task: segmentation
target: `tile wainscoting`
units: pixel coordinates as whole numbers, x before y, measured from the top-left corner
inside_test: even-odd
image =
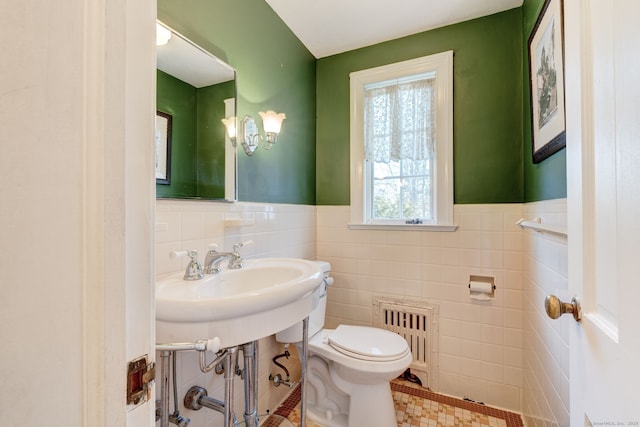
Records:
[[[347,228],[350,216],[348,206],[315,206],[248,203],[216,203],[200,201],[158,200],[156,215],[156,275],[184,269],[185,261],[169,259],[171,250],[196,249],[202,255],[209,243],[217,243],[225,251],[237,242],[253,240],[254,245],[241,249],[246,257],[283,256],[331,261],[335,282],[329,293],[327,327],[348,324],[372,325],[373,297],[379,295],[397,298],[424,299],[438,304],[440,312],[438,351],[439,355],[438,392],[471,399],[525,414],[532,425],[542,420],[563,426],[568,408],[568,365],[562,353],[567,345],[560,323],[547,323],[540,300],[551,289],[564,298],[562,289],[566,289],[566,242],[521,229],[514,224],[520,217],[541,216],[548,222],[566,224],[566,205],[565,200],[518,204],[455,205],[455,220],[459,227],[456,232],[426,232],[351,230]],[[259,412],[275,409],[289,390],[284,387],[275,388],[268,383],[269,372],[275,372],[270,358],[283,350],[271,337],[260,341]],[[209,389],[211,395],[222,396],[223,378],[199,373],[195,355],[184,353],[179,356],[180,396],[192,385],[199,384]],[[467,285],[470,275],[493,276],[497,287],[495,300],[484,302],[469,299]],[[199,425],[212,426],[211,413],[183,411]],[[236,413],[242,414],[242,391],[237,385]],[[549,379],[560,371],[564,376],[560,385],[553,386]],[[542,345],[543,340],[551,338],[554,345]],[[300,369],[290,361],[295,376]]]
[[[493,204],[489,205],[456,205],[454,213],[458,229],[454,232],[347,230],[350,217],[349,206],[319,206],[317,217],[317,258],[331,262],[335,284],[330,288],[327,319],[329,328],[342,323],[372,325],[374,295],[413,299],[424,299],[439,305],[439,374],[437,391],[455,396],[466,397],[492,405],[519,412],[522,407],[523,326],[522,247],[523,232],[515,223],[522,215],[522,204]],[[469,299],[468,285],[470,274],[495,277],[496,298],[490,302]]]
[[[316,207],[301,205],[208,202],[202,201],[158,200],[156,204],[156,275],[184,270],[188,259],[176,260],[169,257],[170,251],[196,249],[202,262],[208,244],[217,243],[221,251],[232,250],[233,244],[250,240],[255,243],[240,249],[244,257],[291,257],[316,259]],[[258,412],[263,415],[267,409],[274,410],[289,392],[289,387],[273,387],[268,379],[270,372],[278,373],[270,358],[283,351],[283,346],[270,337],[259,341],[258,396]],[[178,394],[180,402],[191,385],[199,385],[207,389],[210,396],[220,399],[224,396],[224,381],[221,375],[200,373],[196,352],[180,352],[178,356]],[[185,410],[181,401],[180,412],[191,419],[194,426],[211,427],[222,424],[223,417],[218,413],[208,409],[196,411]],[[244,410],[244,399],[242,383],[239,379],[235,382],[235,414],[241,421]],[[286,362],[294,378],[299,378],[299,365],[293,358]]]
[[[569,426],[569,331],[570,321],[550,320],[545,313],[544,300],[547,295],[554,294],[564,301],[572,300],[568,290],[568,261],[567,238],[528,230],[524,232],[523,248],[524,258],[523,272],[524,282],[524,327],[525,331],[524,364],[524,397],[523,416],[528,426]],[[523,214],[527,219],[542,218],[544,224],[566,228],[567,224],[566,199],[524,204]]]

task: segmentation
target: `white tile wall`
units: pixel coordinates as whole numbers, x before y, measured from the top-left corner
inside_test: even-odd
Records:
[[[522,204],[495,204],[491,205],[455,205],[455,217],[459,227],[456,232],[429,232],[362,230],[348,230],[347,225],[350,219],[349,206],[317,206],[317,258],[331,262],[335,284],[329,290],[327,325],[332,328],[341,323],[371,325],[373,295],[380,294],[394,297],[421,298],[437,303],[440,307],[439,352],[439,392],[469,398],[516,411],[521,411],[522,381],[523,328],[522,231],[514,224],[522,215]],[[469,299],[467,284],[470,275],[494,276],[497,289],[495,300],[486,302]]]
[[[169,257],[170,251],[193,249],[197,250],[202,261],[207,245],[216,242],[222,250],[230,250],[234,243],[251,240],[255,243],[240,250],[246,258],[257,257],[294,257],[315,259],[316,243],[316,206],[245,203],[224,203],[201,201],[158,200],[156,204],[156,275],[183,270],[186,266],[186,260],[174,260]],[[199,369],[197,355],[193,352],[178,353],[178,394],[181,405],[180,410],[183,416],[191,418],[193,425],[208,427],[222,424],[222,415],[210,410],[188,411],[182,405],[182,397],[193,384],[207,388],[210,396],[223,399],[224,379],[214,373],[202,374]],[[279,372],[271,362],[273,356],[282,352],[284,348],[271,337],[259,341],[259,413],[264,414],[267,409],[274,410],[290,390],[286,387],[275,388],[268,380],[269,374]],[[235,414],[241,421],[244,410],[244,401],[242,383],[238,378],[235,382]],[[300,368],[293,356],[286,363],[294,378],[299,378]]]
[[[207,202],[158,200],[156,216],[156,274],[183,270],[186,261],[172,260],[167,256],[171,250],[195,249],[203,254],[208,243],[216,242],[225,250],[240,241],[253,240],[255,245],[242,249],[247,256],[288,256],[331,261],[335,283],[329,293],[327,327],[334,327],[341,323],[371,325],[373,294],[427,299],[440,305],[440,358],[439,391],[456,396],[466,396],[489,404],[524,413],[529,425],[566,425],[568,421],[568,382],[567,333],[562,322],[548,322],[541,302],[546,294],[552,292],[562,298],[567,298],[567,241],[522,230],[514,224],[521,217],[542,216],[546,222],[561,225],[566,222],[566,204],[562,200],[526,204],[456,205],[454,214],[459,227],[457,232],[425,232],[348,230],[346,226],[350,218],[348,206],[312,206],[242,203],[229,204]],[[259,410],[274,409],[289,389],[268,384],[268,373],[275,372],[270,359],[283,348],[271,338],[260,341]],[[193,384],[203,385],[214,396],[222,396],[223,378],[200,374],[194,354],[180,354],[180,397]],[[493,276],[497,287],[496,300],[489,302],[469,300],[466,285],[471,274]],[[182,411],[199,425],[210,426],[220,422],[215,413]],[[236,413],[241,417],[243,400],[241,384],[237,381]],[[291,367],[297,376],[300,368],[290,360]]]
[[[523,411],[528,426],[569,426],[569,322],[548,319],[544,309],[544,298],[549,294],[554,294],[562,300],[569,300],[567,275],[567,238],[527,230],[524,234],[524,318],[525,324],[524,371],[523,382],[525,395]],[[524,204],[523,215],[528,219],[540,217],[545,224],[566,227],[566,199]]]

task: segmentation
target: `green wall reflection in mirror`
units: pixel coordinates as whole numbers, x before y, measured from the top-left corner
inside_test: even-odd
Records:
[[[171,115],[170,150],[166,157],[168,163],[165,170],[170,171],[170,179],[156,179],[156,198],[236,199],[236,169],[235,149],[228,139],[222,119],[236,116],[235,108],[236,88],[235,70],[225,63],[164,24],[158,24],[170,31],[171,36],[166,44],[157,46],[157,86],[156,107],[161,116]]]

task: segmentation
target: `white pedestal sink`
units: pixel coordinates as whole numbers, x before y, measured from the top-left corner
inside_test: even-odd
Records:
[[[235,346],[257,340],[283,330],[308,316],[318,303],[313,291],[322,283],[323,275],[318,265],[313,261],[291,258],[263,258],[244,261],[244,267],[237,270],[223,269],[219,274],[206,275],[204,279],[193,281],[184,281],[182,272],[159,277],[156,282],[156,343],[192,342],[218,337],[222,348]]]

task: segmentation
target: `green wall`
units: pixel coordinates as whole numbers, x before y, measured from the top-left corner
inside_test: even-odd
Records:
[[[454,179],[456,203],[494,203],[531,201],[566,197],[565,149],[536,165],[531,161],[531,137],[529,111],[527,40],[544,0],[526,0],[520,8],[317,60],[305,48],[264,1],[246,0],[158,0],[158,18],[193,40],[233,66],[238,71],[238,118],[250,113],[260,123],[258,112],[270,109],[287,114],[279,141],[270,152],[260,148],[251,158],[239,151],[239,199],[245,201],[332,205],[349,205],[349,77],[350,72],[454,49]]]
[[[197,88],[157,69],[157,78],[156,103],[157,109],[172,115],[171,162],[171,179],[169,185],[156,184],[156,197],[192,198],[224,198],[225,156],[224,157],[225,129],[219,118],[225,117],[225,107],[224,100],[233,96],[235,89],[233,81]]]
[[[522,147],[522,16],[520,8],[489,16],[317,60],[317,109],[318,113],[317,150],[317,204],[349,205],[349,72],[360,70],[449,50],[454,50],[454,191],[456,203],[482,203],[521,202],[523,198]]]
[[[522,7],[523,21],[523,43],[522,47],[524,92],[523,93],[523,131],[524,197],[523,201],[527,202],[560,198],[565,198],[567,193],[566,162],[566,149],[563,149],[537,164],[533,164],[531,147],[532,141],[531,130],[529,80],[528,49],[528,40],[544,2],[544,0],[525,0]]]
[[[270,109],[287,114],[278,142],[271,151],[266,151],[261,148],[250,158],[240,148],[238,152],[238,184],[239,199],[245,201],[304,204],[314,204],[316,199],[316,164],[315,160],[316,110],[315,94],[316,80],[316,60],[264,1],[246,0],[158,0],[158,18],[228,63],[237,70],[238,115],[240,119],[246,114],[251,114],[262,128],[258,112]]]
[[[221,120],[225,115],[225,104],[223,100],[234,97],[235,85],[234,81],[230,81],[197,89],[197,131],[198,147],[197,158],[198,196],[204,198],[224,198],[225,192],[225,127]]]
[[[196,132],[197,126],[196,106],[197,106],[196,88],[159,70],[157,70],[157,86],[156,109],[172,115],[171,162],[171,185],[156,185],[156,196],[161,197],[194,197],[197,193],[197,136]]]

